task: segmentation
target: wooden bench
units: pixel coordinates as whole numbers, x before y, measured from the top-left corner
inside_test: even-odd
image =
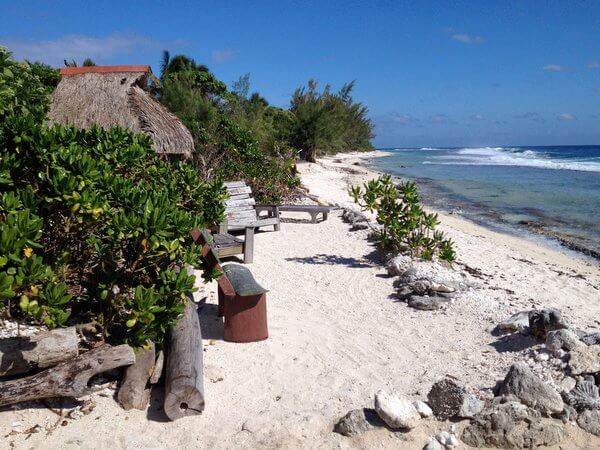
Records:
[[[212,235],[206,230],[194,229],[190,233],[195,243],[202,245],[202,257],[209,270],[216,269],[220,274],[217,280],[218,284],[218,316],[224,317],[224,340],[231,342],[253,342],[268,339],[268,330],[266,306],[266,295],[268,291],[258,284],[253,277],[249,269],[243,265],[230,263],[225,265],[221,265]]]
[[[252,195],[251,188],[242,181],[226,182],[224,184],[230,197],[225,202],[225,212],[227,219],[220,225],[220,232],[226,232],[230,230],[241,230],[249,228],[257,229],[267,226],[273,226],[275,231],[279,231],[280,227],[279,218],[275,216],[264,218],[259,216],[255,207],[256,203]]]
[[[221,258],[242,254],[244,263],[248,264],[253,262],[254,238],[254,228],[250,227],[245,229],[245,237],[243,240],[233,235],[226,233],[217,233],[212,235],[214,249],[218,256]]]
[[[329,214],[331,210],[331,208],[327,206],[317,205],[255,205],[255,210],[259,213],[265,211],[267,211],[269,217],[273,216],[275,217],[279,217],[280,213],[285,211],[294,212],[306,212],[310,214],[312,223],[317,223],[318,215],[321,214],[323,221],[327,220]]]

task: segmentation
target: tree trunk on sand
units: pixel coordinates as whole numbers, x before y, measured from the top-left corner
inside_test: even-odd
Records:
[[[78,355],[78,338],[75,326],[41,333],[34,336],[9,338],[0,340],[0,376],[8,376],[17,375],[54,366],[64,361],[74,358]]]
[[[317,149],[316,145],[311,145],[307,154],[307,161],[310,162],[315,163],[316,161],[317,153]]]
[[[166,350],[166,371],[164,407],[165,412],[169,419],[174,420],[186,416],[200,414],[204,409],[203,366],[203,351],[201,330],[196,306],[191,299],[191,295],[188,295],[187,304],[183,316],[169,331],[169,338]]]
[[[135,355],[132,348],[127,345],[112,346],[104,345],[63,363],[32,376],[0,383],[0,407],[26,401],[56,397],[79,397],[93,392],[92,388],[88,387],[88,382],[93,376],[116,368],[133,364],[135,360]]]
[[[140,349],[135,354],[135,363],[126,369],[123,378],[117,397],[119,403],[125,410],[134,409],[144,410],[148,404],[150,397],[150,387],[148,382],[150,377],[153,372],[155,364],[155,345],[151,342],[151,347],[147,349]]]

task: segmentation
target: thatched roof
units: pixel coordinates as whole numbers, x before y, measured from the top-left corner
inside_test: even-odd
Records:
[[[158,153],[182,155],[187,158],[191,156],[193,149],[193,140],[190,132],[178,118],[153,98],[146,90],[148,76],[151,76],[150,66],[93,66],[65,68],[60,71],[62,78],[53,94],[48,118],[50,123],[74,125],[83,129],[95,124],[107,129],[117,125],[147,134],[152,138],[154,148]]]

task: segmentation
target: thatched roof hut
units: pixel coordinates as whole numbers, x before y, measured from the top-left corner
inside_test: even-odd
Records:
[[[94,124],[107,128],[118,125],[129,129],[147,134],[152,138],[154,148],[158,153],[189,158],[193,151],[193,142],[192,135],[179,119],[153,98],[147,91],[147,79],[152,74],[149,66],[139,65],[137,66],[108,66],[74,67],[65,68],[60,71],[62,78],[53,94],[48,118],[51,123],[69,125],[86,128]]]

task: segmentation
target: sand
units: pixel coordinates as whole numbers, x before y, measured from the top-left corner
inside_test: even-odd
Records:
[[[463,294],[444,311],[417,311],[396,300],[393,279],[387,275],[380,257],[363,231],[351,232],[336,209],[327,221],[310,225],[307,214],[287,214],[279,232],[266,231],[256,234],[254,263],[250,267],[257,280],[268,288],[269,340],[250,344],[233,344],[222,341],[222,321],[216,317],[216,298],[213,285],[201,287],[195,298],[209,297],[200,314],[204,338],[206,410],[201,416],[191,417],[170,424],[160,410],[160,399],[157,395],[148,411],[122,411],[111,397],[92,396],[97,406],[91,413],[48,432],[10,434],[12,430],[25,430],[36,424],[56,423],[59,416],[42,406],[30,408],[17,407],[0,412],[0,448],[95,448],[127,449],[150,448],[390,448],[422,449],[428,436],[449,428],[450,424],[425,419],[410,433],[393,433],[382,428],[351,439],[332,432],[334,423],[352,408],[372,407],[374,393],[382,388],[416,399],[425,399],[432,383],[448,373],[485,395],[498,379],[503,378],[512,361],[522,358],[531,342],[492,336],[490,332],[496,323],[516,311],[544,306],[558,307],[570,323],[585,330],[600,329],[600,270],[596,264],[521,238],[496,233],[456,216],[441,215],[442,228],[456,243],[458,270],[467,266],[482,274],[470,280],[480,286]],[[299,165],[300,177],[312,196],[324,204],[343,205],[351,203],[346,188],[376,175],[356,163],[378,154],[347,154]],[[600,439],[567,424],[568,438],[562,442],[562,448],[600,448]]]

